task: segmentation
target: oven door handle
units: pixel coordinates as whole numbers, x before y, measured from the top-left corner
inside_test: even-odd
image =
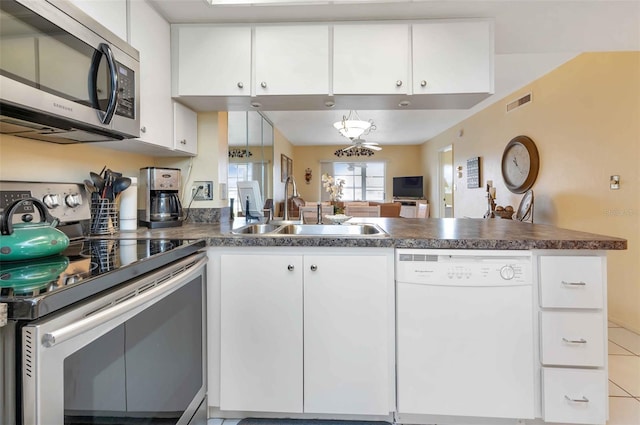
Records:
[[[52,347],[119,317],[124,316],[124,321],[156,301],[167,296],[190,281],[192,277],[196,276],[207,263],[206,255],[202,254],[203,258],[199,259],[188,271],[180,273],[167,280],[162,280],[168,273],[162,272],[150,278],[159,281],[158,286],[138,294],[138,289],[117,298],[114,305],[61,328],[44,334],[41,340],[43,347]],[[138,288],[149,286],[142,285]],[[186,262],[194,261],[191,259]]]

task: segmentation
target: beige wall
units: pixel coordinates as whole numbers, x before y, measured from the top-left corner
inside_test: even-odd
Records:
[[[198,153],[196,157],[170,158],[156,158],[156,166],[163,166],[180,168],[185,191],[182,196],[184,207],[188,206],[192,198],[191,189],[194,181],[213,181],[213,201],[199,201],[191,203],[191,208],[217,208],[227,206],[229,201],[220,197],[220,183],[227,183],[228,168],[227,125],[227,112],[206,112],[198,114],[197,124]]]
[[[295,146],[293,159],[294,163],[294,176],[298,185],[298,190],[303,198],[308,201],[320,201],[322,187],[320,161],[347,161],[353,158],[335,156],[333,152],[345,146]],[[392,177],[401,176],[423,175],[420,158],[421,146],[417,145],[398,146],[388,145],[371,157],[361,157],[352,159],[359,162],[376,161],[387,161],[385,190],[387,201],[392,199]],[[309,185],[305,183],[304,175],[306,168],[312,168],[312,179]]]
[[[181,168],[184,192],[182,198],[186,206],[191,198],[190,189],[193,181],[210,180],[214,182],[214,200],[194,202],[191,207],[208,208],[226,206],[229,201],[219,199],[219,182],[227,183],[227,141],[226,112],[198,113],[198,156],[193,158],[183,157],[155,157],[109,149],[89,144],[57,144],[21,138],[9,135],[0,135],[0,180],[23,180],[40,181],[81,182],[89,177],[89,171],[99,172],[105,165],[112,170],[121,172],[127,176],[138,176],[140,168],[150,166]]]
[[[441,147],[453,144],[454,168],[459,165],[464,166],[462,179],[454,178],[458,188],[454,193],[456,217],[481,217],[486,210],[485,189],[466,189],[466,159],[481,156],[482,181],[492,180],[497,188],[497,204],[518,206],[521,196],[510,193],[503,184],[500,169],[501,156],[506,143],[517,135],[527,135],[533,139],[539,151],[541,163],[538,178],[533,188],[535,195],[535,221],[570,229],[627,238],[629,250],[608,252],[609,317],[613,321],[640,332],[640,203],[640,52],[616,52],[583,54],[424,144],[422,154],[422,164],[426,175],[437,175],[437,152]],[[506,114],[504,105],[528,92],[532,93],[533,102]],[[616,174],[621,176],[620,190],[609,190],[609,177]],[[435,202],[435,182],[431,181],[429,192],[430,202]],[[463,137],[458,137],[459,129],[463,129]]]
[[[54,181],[67,182],[81,182],[89,177],[89,171],[100,172],[104,165],[113,170],[121,172],[127,176],[139,176],[139,168],[155,165],[154,158],[143,155],[127,153],[86,144],[72,144],[64,145],[32,140],[8,135],[0,135],[0,180],[18,180],[50,182]]]

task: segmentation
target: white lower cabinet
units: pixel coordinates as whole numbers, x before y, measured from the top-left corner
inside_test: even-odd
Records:
[[[386,415],[393,410],[393,254],[392,249],[363,253],[354,248],[298,254],[292,252],[274,253],[277,249],[272,248],[262,252],[221,254],[220,259],[221,350],[220,367],[220,410],[240,411],[330,414]]]
[[[542,418],[545,422],[605,425],[608,415],[608,382],[606,366],[607,334],[606,295],[606,258],[603,252],[586,255],[576,255],[576,251],[556,251],[538,255],[538,267],[540,299],[540,347]]]
[[[221,337],[220,406],[222,410],[281,412],[302,412],[303,402],[302,384],[303,380],[303,310],[302,257],[271,255],[222,255],[221,260]]]
[[[543,398],[543,419],[548,422],[587,424],[604,424],[607,419],[607,380],[605,371],[596,369],[578,369],[544,368],[542,374]]]

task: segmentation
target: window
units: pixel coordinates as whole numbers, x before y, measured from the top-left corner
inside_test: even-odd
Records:
[[[326,162],[321,165],[322,174],[326,173],[337,179],[345,180],[342,201],[384,201],[385,197],[385,162]],[[329,195],[322,187],[321,196],[321,201],[329,201]]]

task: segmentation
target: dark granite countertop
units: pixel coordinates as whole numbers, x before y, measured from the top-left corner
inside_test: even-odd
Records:
[[[212,224],[202,223],[187,224],[181,227],[149,230],[141,227],[136,233],[121,233],[115,237],[187,239],[206,239],[209,246],[239,247],[244,246],[297,246],[320,247],[385,247],[408,248],[473,249],[519,250],[542,249],[620,250],[628,249],[626,239],[559,228],[551,225],[525,223],[517,221],[501,219],[452,219],[354,218],[349,222],[376,223],[388,233],[387,237],[373,236],[340,236],[244,235],[234,235],[230,233],[234,223],[226,222]],[[244,225],[244,219],[235,220],[235,228]]]

